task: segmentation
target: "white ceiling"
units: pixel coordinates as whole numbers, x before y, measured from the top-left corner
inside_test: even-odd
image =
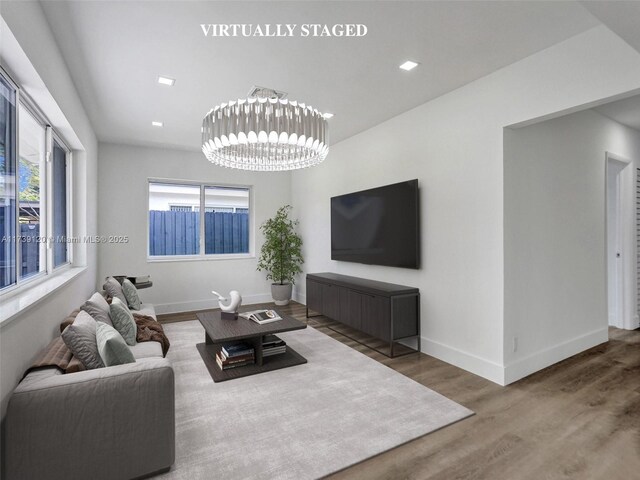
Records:
[[[629,127],[640,131],[640,94],[632,97],[614,102],[602,105],[594,109],[598,112],[620,123]]]
[[[587,0],[580,3],[604,24],[637,50],[640,50],[640,3],[636,0]]]
[[[97,134],[102,141],[199,149],[201,119],[212,106],[245,95],[253,84],[287,91],[291,100],[299,100],[336,115],[330,120],[331,140],[333,144],[509,64],[600,24],[599,20],[578,2],[316,2],[251,2],[49,1],[41,3]],[[199,25],[204,23],[275,23],[302,24],[366,23],[369,35],[362,38],[205,38]],[[408,58],[422,63],[412,73],[399,70],[397,66]],[[159,86],[156,81],[159,73],[176,79],[175,87]],[[164,128],[151,127],[152,119],[164,122]]]
[[[610,29],[638,51],[640,51],[640,1],[619,1],[614,4],[610,1],[586,1],[580,3]],[[595,108],[596,111],[622,124],[640,131],[640,94]]]

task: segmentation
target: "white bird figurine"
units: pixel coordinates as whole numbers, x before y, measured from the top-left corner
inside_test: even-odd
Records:
[[[242,302],[242,298],[239,292],[233,289],[229,294],[230,298],[230,302],[227,306],[223,302],[227,301],[227,298],[222,296],[216,290],[211,292],[218,297],[219,306],[222,312],[236,313]]]

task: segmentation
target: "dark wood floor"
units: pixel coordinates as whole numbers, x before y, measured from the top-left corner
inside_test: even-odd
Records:
[[[309,319],[309,324],[319,330],[474,411],[475,416],[403,445],[331,476],[331,480],[346,479],[484,479],[491,480],[590,479],[623,480],[640,479],[640,332],[610,329],[610,341],[557,364],[506,387],[502,387],[458,368],[421,353],[390,359],[326,327],[332,323],[322,316]],[[160,316],[162,322],[194,320],[196,315],[191,312]],[[284,311],[306,322],[304,306],[294,302]]]

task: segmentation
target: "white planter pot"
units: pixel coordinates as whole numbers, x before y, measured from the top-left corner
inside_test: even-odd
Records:
[[[285,284],[272,284],[271,289],[272,297],[276,305],[282,306],[284,305],[288,305],[291,299],[292,293],[292,288],[293,286],[290,282]]]

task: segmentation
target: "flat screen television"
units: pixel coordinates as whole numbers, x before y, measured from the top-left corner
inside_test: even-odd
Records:
[[[417,179],[338,196],[331,198],[331,260],[418,269],[420,265],[419,193]]]

